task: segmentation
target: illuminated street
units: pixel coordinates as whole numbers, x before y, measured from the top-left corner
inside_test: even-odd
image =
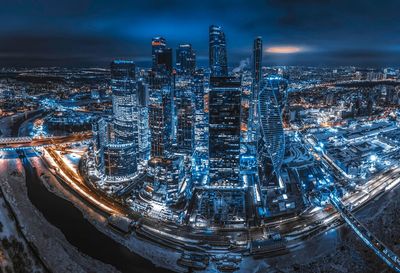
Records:
[[[398,19],[399,2],[394,0],[280,1],[115,1],[5,1],[0,8],[0,244],[0,273],[69,273],[168,273],[172,272],[223,273],[355,273],[400,272],[400,47]]]

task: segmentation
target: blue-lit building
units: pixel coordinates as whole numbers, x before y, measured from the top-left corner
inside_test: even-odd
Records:
[[[176,78],[175,82],[174,94],[176,117],[176,142],[178,151],[189,155],[193,155],[195,137],[194,133],[195,119],[195,101],[194,96],[192,90],[192,82],[191,77],[184,76]]]
[[[203,70],[197,70],[195,73],[193,78],[192,91],[194,97],[195,117],[195,146],[197,147],[201,146],[204,141],[206,140],[205,131],[207,125],[207,121],[208,117],[205,112],[205,76]]]
[[[148,174],[151,178],[151,182],[147,183],[143,190],[144,196],[150,198],[155,201],[164,204],[170,205],[176,202],[180,196],[179,191],[182,187],[183,180],[185,172],[184,171],[184,165],[183,156],[170,156],[168,157],[156,157],[149,160],[148,165]]]
[[[172,89],[170,85],[165,85],[160,88],[150,89],[149,108],[149,125],[151,140],[151,157],[163,157],[169,154],[171,150],[172,144],[173,117],[172,115],[173,111],[172,102]]]
[[[212,76],[228,76],[228,69],[227,54],[225,34],[220,26],[212,25],[209,28],[209,64]]]
[[[93,148],[95,164],[98,171],[101,176],[105,176],[107,180],[115,180],[130,177],[135,174],[137,170],[136,153],[136,148],[134,142],[119,143],[115,142],[115,134],[113,128],[113,123],[109,122],[102,118],[95,122],[94,122],[92,127],[93,133]]]
[[[135,174],[137,170],[138,123],[139,118],[138,111],[137,86],[135,76],[135,63],[131,61],[119,60],[111,62],[111,78],[112,100],[113,109],[112,122],[108,123],[101,118],[98,123],[93,125],[94,138],[94,152],[98,161],[97,166],[101,173],[106,176],[113,179],[120,178],[129,177]]]
[[[152,39],[152,70],[156,72],[160,72],[170,74],[172,73],[173,59],[172,53],[172,49],[166,47],[166,42],[165,38],[161,37],[156,37]]]
[[[259,84],[262,74],[261,68],[262,70],[262,61],[263,49],[262,36],[261,38],[260,36],[255,38],[253,45],[252,67],[253,78],[255,84]]]
[[[104,168],[104,146],[105,142],[108,138],[107,133],[109,132],[108,128],[108,124],[106,120],[102,118],[92,124],[93,140],[93,147],[94,157],[96,168],[102,172],[103,172]]]
[[[178,74],[184,74],[191,75],[195,72],[196,66],[196,56],[195,52],[192,48],[191,44],[185,43],[187,44],[180,44],[177,49],[176,52],[176,67]]]
[[[129,177],[133,175],[137,170],[136,153],[136,149],[134,143],[116,143],[108,142],[110,143],[105,143],[103,148],[104,152],[104,173],[107,177],[112,178],[120,178]]]
[[[157,55],[162,52],[166,47],[166,42],[165,38],[161,37],[154,37],[151,44],[152,46],[152,68],[153,70],[157,70],[158,61],[157,59]]]
[[[144,160],[148,160],[150,157],[150,142],[149,119],[149,91],[148,84],[145,83],[143,79],[137,80],[137,88],[138,110],[138,141],[137,150],[138,158]]]
[[[210,81],[209,104],[209,172],[210,186],[219,187],[226,187],[224,186],[234,187],[241,186],[240,175],[240,143],[241,103],[241,80],[234,77],[211,77]]]
[[[249,124],[248,131],[249,140],[255,141],[257,139],[257,135],[259,128],[258,105],[258,98],[260,90],[260,83],[262,76],[262,64],[263,46],[261,37],[256,37],[253,43],[252,68],[252,76],[253,80],[252,85],[252,93],[249,114]]]
[[[269,76],[260,82],[260,88],[258,108],[260,123],[260,137],[258,143],[259,173],[262,185],[268,187],[284,187],[280,181],[280,173],[285,151],[285,141],[282,117],[282,108],[285,102],[287,89],[287,81],[283,78],[279,76]]]
[[[137,107],[137,99],[135,73],[135,63],[131,61],[118,60],[111,62],[111,85],[112,93],[113,115],[114,132],[115,136],[115,142],[120,143],[137,142],[137,122],[138,118]]]

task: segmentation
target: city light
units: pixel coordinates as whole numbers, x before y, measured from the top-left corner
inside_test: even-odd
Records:
[[[379,61],[383,52],[335,52],[335,46],[340,42],[347,46],[355,39],[345,40],[335,36],[337,32],[326,30],[318,43],[302,33],[306,29],[318,30],[319,13],[312,11],[313,28],[306,19],[282,17],[279,30],[246,23],[246,28],[209,24],[185,33],[175,23],[185,18],[184,31],[192,26],[183,5],[157,3],[151,10],[155,13],[172,5],[179,14],[175,19],[163,14],[157,20],[146,14],[152,24],[142,24],[138,14],[128,8],[120,13],[108,3],[107,13],[118,13],[121,19],[90,22],[79,20],[82,34],[62,39],[63,58],[57,57],[57,47],[49,51],[44,64],[39,65],[29,56],[26,65],[0,67],[0,225],[1,271],[42,272],[156,272],[165,270],[173,272],[296,272],[384,272],[390,268],[400,273],[400,260],[395,239],[398,235],[398,187],[400,180],[400,68]],[[90,36],[69,55],[70,40],[79,43],[88,26],[97,38]],[[101,29],[112,29],[110,23],[117,25],[124,21],[124,28],[113,33],[111,42]],[[136,25],[136,36],[124,37],[132,18]],[[355,236],[343,239],[341,225],[346,225]],[[74,9],[74,20],[93,8]],[[249,34],[264,29],[265,35],[246,40]],[[300,23],[294,34],[284,29],[294,22]],[[51,44],[54,37],[47,37],[44,32],[40,45]],[[289,4],[283,3],[273,8],[275,18],[285,14],[274,10]],[[189,13],[199,17],[198,7],[192,6]],[[64,17],[55,12],[55,27]],[[358,66],[360,60],[370,58],[367,66]],[[10,48],[25,41],[3,43]],[[317,44],[323,44],[327,49],[316,52]],[[318,59],[318,66],[307,65],[312,59]],[[27,39],[36,53],[35,39]],[[177,29],[156,34],[172,25]],[[238,29],[248,29],[252,31],[238,35]],[[122,18],[125,13],[133,16],[129,21]],[[344,64],[337,62],[343,56],[347,56]],[[0,47],[0,61],[6,55]],[[243,13],[254,6],[247,3]],[[134,50],[126,45],[134,40]],[[228,13],[217,17],[223,22]],[[356,237],[363,244],[353,244]],[[207,13],[208,19],[218,13]],[[304,42],[296,45],[299,36]],[[117,41],[119,46],[108,48]],[[82,58],[82,63],[71,65]]]

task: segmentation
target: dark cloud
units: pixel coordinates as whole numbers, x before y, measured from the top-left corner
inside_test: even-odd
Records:
[[[104,65],[114,58],[131,58],[143,63],[150,59],[150,41],[152,36],[164,35],[171,47],[176,47],[179,42],[191,42],[202,60],[206,59],[208,47],[208,24],[219,24],[223,26],[227,35],[229,60],[233,66],[250,55],[253,36],[263,35],[265,46],[291,45],[309,48],[308,52],[286,55],[266,55],[266,64],[294,64],[317,65],[355,64],[366,65],[376,64],[383,65],[396,65],[396,58],[400,53],[400,24],[398,24],[398,11],[400,7],[400,1],[396,0],[292,0],[228,1],[206,0],[199,1],[157,0],[140,1],[70,0],[0,0],[0,65],[41,65],[75,65],[83,66],[92,65]]]

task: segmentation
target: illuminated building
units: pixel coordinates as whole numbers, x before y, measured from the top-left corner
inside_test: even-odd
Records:
[[[194,134],[195,112],[195,105],[194,98],[191,87],[192,83],[189,78],[184,78],[182,79],[178,79],[175,84],[175,96],[176,116],[177,120],[176,129],[177,130],[176,135],[177,148],[179,152],[191,154],[192,156],[194,147]]]
[[[201,70],[197,70],[193,77],[192,92],[194,97],[195,113],[195,146],[197,147],[201,145],[200,142],[205,140],[205,133],[204,131],[207,124],[206,119],[208,118],[205,114],[205,102],[204,104],[205,96],[205,83],[204,72]]]
[[[154,37],[152,40],[152,67],[154,71],[155,69],[156,71],[158,62],[157,59],[157,55],[163,51],[166,47],[166,42],[165,38],[161,37]]]
[[[111,178],[122,178],[131,176],[137,171],[136,158],[136,151],[134,143],[106,143],[103,148],[104,150],[104,174]]]
[[[135,62],[118,60],[111,63],[111,84],[112,92],[113,114],[113,118],[115,138],[115,142],[120,143],[137,142],[137,119],[138,121],[135,73]]]
[[[144,188],[143,193],[147,196],[158,202],[164,203],[168,205],[177,201],[179,197],[179,190],[182,186],[184,174],[184,164],[182,156],[169,156],[171,157],[163,158],[159,157],[153,158],[148,162],[148,175],[152,178],[152,182],[148,183]]]
[[[140,79],[137,83],[138,112],[138,147],[137,145],[138,158],[144,160],[148,160],[150,157],[150,143],[149,120],[149,94],[148,85],[141,80]]]
[[[153,71],[159,72],[163,72],[171,74],[172,72],[172,49],[166,47],[166,42],[165,38],[161,37],[156,37],[152,39],[152,67]]]
[[[176,51],[176,64],[177,72],[180,74],[193,74],[195,70],[196,66],[196,55],[193,49],[192,48],[191,44],[180,44],[177,50]]]
[[[255,41],[254,39],[253,50],[253,59],[252,57],[253,64],[252,69],[254,81],[257,84],[259,84],[262,74],[261,68],[262,70],[262,57],[263,51],[262,38],[260,37],[256,37]]]
[[[252,68],[253,83],[252,84],[252,96],[249,117],[249,124],[248,128],[249,130],[249,137],[253,140],[257,139],[256,135],[258,130],[258,98],[260,90],[260,82],[262,75],[262,62],[263,46],[261,37],[256,37],[253,44]]]
[[[164,85],[163,87],[155,89],[150,89],[149,112],[149,126],[151,138],[151,157],[162,157],[167,155],[170,151],[172,143],[172,96],[171,87],[168,85]]]
[[[209,95],[209,167],[210,185],[215,186],[239,186],[240,182],[239,172],[240,166],[240,132],[241,110],[241,80],[233,77],[211,77],[210,82],[211,89]]]
[[[269,186],[274,185],[274,182],[281,182],[280,181],[280,171],[283,160],[285,149],[285,142],[282,118],[282,106],[286,97],[287,85],[287,81],[279,76],[270,76],[261,81],[259,99],[259,103],[260,125],[261,133],[258,145],[258,152],[260,167],[260,178],[264,186]],[[279,188],[284,186],[279,183]]]
[[[96,167],[100,174],[106,176],[107,180],[123,179],[127,177],[130,177],[135,174],[137,170],[136,155],[136,148],[134,142],[119,143],[115,142],[115,133],[113,129],[113,123],[108,123],[103,118],[94,123],[92,128],[93,132],[93,149]]]
[[[107,130],[108,125],[107,122],[103,119],[99,119],[98,121],[93,123],[92,125],[93,139],[93,149],[95,162],[97,170],[99,170],[103,171],[104,169],[104,148],[103,150],[105,140],[109,138],[107,136],[108,128]]]
[[[113,178],[133,176],[137,169],[137,160],[136,162],[138,139],[138,111],[135,72],[135,65],[133,61],[118,60],[111,63],[111,78],[112,98],[113,110],[112,127],[107,126],[107,133],[99,134],[104,138],[100,141],[104,142],[101,146],[104,160],[103,169],[105,175]],[[103,131],[104,126],[102,123],[99,130]]]
[[[220,26],[211,25],[209,28],[209,64],[212,76],[228,76],[227,54],[226,43],[225,35]]]

